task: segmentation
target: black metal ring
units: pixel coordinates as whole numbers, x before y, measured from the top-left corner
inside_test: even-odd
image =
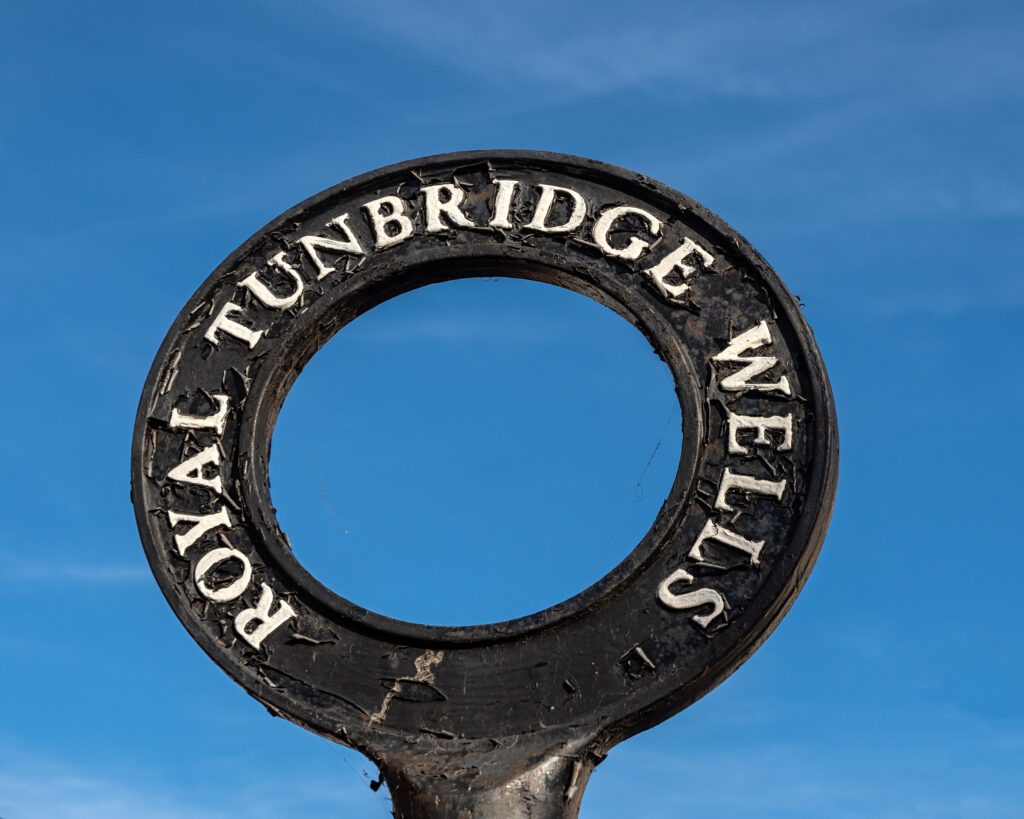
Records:
[[[482,767],[499,746],[539,757],[555,748],[601,750],[664,719],[708,692],[757,648],[792,603],[814,563],[831,513],[839,460],[835,416],[826,372],[800,309],[770,267],[733,229],[689,198],[643,176],[586,159],[537,152],[491,151],[444,155],[403,163],[350,180],[307,200],[267,225],[219,266],[183,309],[156,358],[140,402],[133,445],[133,495],[139,528],[155,576],[177,616],[213,659],[272,711],[383,761],[477,759]],[[617,311],[641,330],[673,372],[685,431],[679,474],[653,526],[629,556],[596,584],[563,603],[527,617],[483,626],[439,627],[403,622],[360,608],[324,587],[298,563],[276,521],[269,494],[268,461],[273,425],[288,390],[305,364],[344,324],[391,297],[434,282],[485,274],[533,279],[576,290]]]

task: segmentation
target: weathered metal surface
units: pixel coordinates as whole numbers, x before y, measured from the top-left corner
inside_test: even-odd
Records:
[[[537,152],[495,151],[446,155],[403,163],[343,183],[284,213],[238,249],[211,275],[181,312],[155,360],[140,403],[133,448],[132,482],[138,525],[153,572],[176,614],[210,657],[272,712],[365,753],[380,765],[400,817],[575,816],[589,774],[612,745],[675,714],[716,686],[759,646],[790,606],[813,565],[826,531],[835,492],[838,448],[834,410],[823,364],[797,304],[765,261],[730,227],[692,200],[643,176],[589,160]],[[271,432],[286,393],[306,362],[343,325],[386,299],[429,283],[478,275],[518,277],[553,283],[588,295],[624,316],[642,331],[673,373],[685,431],[677,478],[653,526],[627,559],[591,587],[557,606],[513,621],[472,627],[438,627],[402,622],[355,606],[320,584],[295,558],[270,505],[268,470]]]

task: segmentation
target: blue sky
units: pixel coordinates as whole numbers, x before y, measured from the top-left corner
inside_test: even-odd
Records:
[[[971,2],[637,4],[212,3],[137,4],[9,3],[0,29],[3,286],[4,462],[0,527],[0,817],[386,817],[386,797],[369,789],[364,759],[270,716],[210,662],[174,618],[147,570],[128,499],[128,451],[136,402],[153,355],[181,305],[229,252],[276,214],[335,182],[395,161],[441,152],[492,147],[543,149],[588,156],[644,172],[719,212],[762,252],[804,304],[831,375],[840,420],[842,467],[834,522],[812,579],[780,629],[734,676],[688,711],[615,749],[587,787],[583,817],[706,815],[728,817],[1024,817],[1024,643],[1018,627],[1019,493],[1024,187],[1024,10],[1015,3]],[[298,381],[281,416],[271,468],[275,504],[302,560],[336,589],[387,614],[445,622],[478,622],[541,607],[579,590],[628,551],[652,520],[670,482],[680,438],[668,375],[629,325],[580,297],[535,284],[484,280],[414,292],[361,318],[330,343]],[[515,556],[498,595],[494,555]],[[416,595],[428,571],[447,593]]]

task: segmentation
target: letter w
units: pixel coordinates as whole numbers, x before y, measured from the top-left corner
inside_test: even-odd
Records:
[[[763,391],[778,391],[785,395],[791,395],[791,389],[787,376],[782,376],[776,383],[750,383],[750,379],[758,376],[767,371],[778,363],[778,359],[771,356],[746,356],[742,354],[772,342],[770,331],[765,320],[733,339],[724,350],[712,359],[717,362],[746,364],[742,369],[722,379],[720,386],[723,390],[736,392],[748,390]]]

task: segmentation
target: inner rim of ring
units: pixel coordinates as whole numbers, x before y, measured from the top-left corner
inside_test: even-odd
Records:
[[[698,443],[703,437],[692,367],[680,344],[663,343],[676,334],[662,311],[651,310],[653,296],[621,283],[622,279],[601,279],[601,286],[573,271],[516,259],[480,257],[453,259],[449,253],[444,258],[395,271],[367,271],[338,296],[326,294],[308,309],[302,324],[286,334],[252,387],[242,423],[240,452],[252,452],[252,461],[243,481],[243,501],[248,505],[254,522],[253,534],[272,561],[300,591],[305,601],[334,621],[344,621],[348,627],[384,633],[431,644],[462,644],[503,640],[522,635],[564,619],[578,617],[644,568],[681,519],[695,479]],[[290,389],[303,367],[330,338],[349,322],[395,296],[437,282],[494,275],[540,281],[578,292],[613,310],[637,328],[667,365],[673,377],[684,430],[682,450],[673,485],[649,530],[624,560],[591,585],[567,599],[536,613],[500,622],[467,626],[433,626],[395,619],[359,607],[322,584],[296,559],[279,527],[269,494],[269,454],[274,424]]]

